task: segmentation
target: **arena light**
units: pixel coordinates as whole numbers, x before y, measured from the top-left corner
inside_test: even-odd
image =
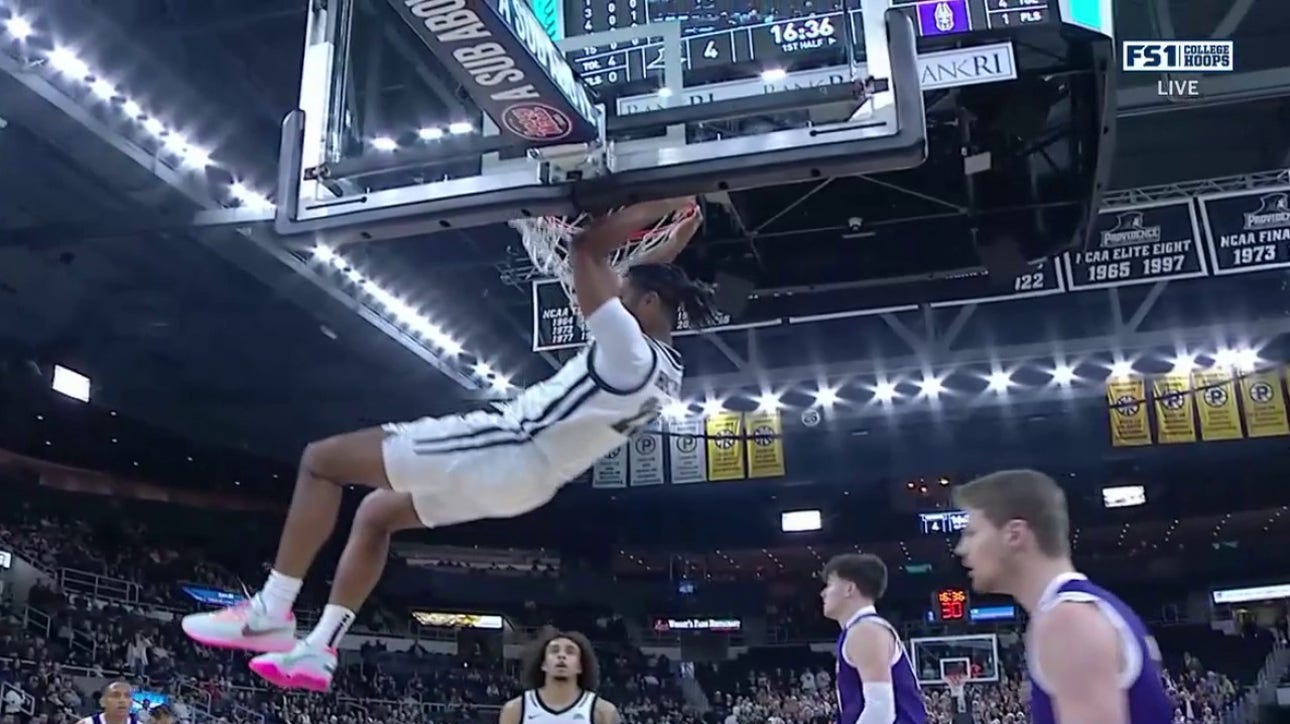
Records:
[[[33,26],[24,17],[15,15],[6,22],[6,32],[16,40],[23,41],[30,37],[34,32]]]
[[[441,139],[446,135],[442,128],[429,127],[425,127],[418,130],[418,137],[423,140],[430,141]]]
[[[784,80],[787,76],[787,71],[781,68],[770,68],[761,72],[760,77],[765,82],[771,83]]]
[[[1112,364],[1110,368],[1110,378],[1126,378],[1131,376],[1134,372],[1133,365],[1130,361],[1122,359],[1117,359]]]
[[[229,191],[232,198],[237,201],[243,206],[255,209],[272,209],[274,204],[266,197],[247,186],[239,181],[231,185]]]
[[[791,532],[800,532],[819,531],[822,527],[822,520],[821,511],[817,509],[789,511],[781,513],[781,531],[786,533]]]
[[[1188,353],[1180,353],[1171,361],[1172,365],[1172,371],[1175,373],[1187,373],[1196,368],[1197,359],[1196,355]]]
[[[702,413],[706,416],[712,416],[721,413],[725,408],[724,401],[716,398],[707,398],[701,405]]]
[[[371,144],[376,150],[384,152],[391,152],[398,149],[398,143],[393,138],[386,136],[381,136],[372,139]]]
[[[822,386],[814,392],[815,404],[825,408],[831,408],[841,400],[837,389],[825,386]]]
[[[757,411],[762,412],[775,412],[783,407],[781,399],[777,393],[767,391],[756,397],[757,407]]]
[[[461,121],[449,123],[448,132],[454,135],[463,135],[471,133],[474,129],[474,125],[469,122]]]
[[[930,399],[937,399],[945,389],[943,379],[929,373],[928,372],[919,383],[920,393],[924,396]]]
[[[897,393],[897,388],[895,384],[885,380],[880,380],[873,388],[874,399],[881,403],[889,403],[893,401]]]
[[[1014,384],[1010,374],[1006,371],[998,370],[988,376],[988,386],[989,390],[999,393],[1006,393],[1009,388]]]
[[[1249,371],[1255,368],[1259,362],[1259,356],[1256,350],[1246,347],[1241,348],[1226,348],[1218,350],[1214,356],[1215,366],[1222,368],[1243,371]]]
[[[93,75],[88,64],[69,48],[63,47],[56,47],[46,56],[51,68],[74,80],[82,80]]]
[[[1050,372],[1053,383],[1064,387],[1069,386],[1075,379],[1075,371],[1071,366],[1064,364],[1059,364]]]
[[[91,394],[91,381],[89,377],[61,365],[55,365],[51,386],[54,391],[82,402],[89,402]]]

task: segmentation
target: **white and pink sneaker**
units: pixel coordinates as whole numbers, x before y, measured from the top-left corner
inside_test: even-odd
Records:
[[[215,611],[184,616],[181,629],[194,641],[207,646],[261,652],[290,652],[296,643],[296,628],[294,614],[289,614],[283,618],[271,616],[258,595],[235,606]]]
[[[269,682],[279,687],[289,689],[303,689],[316,692],[325,692],[330,688],[337,665],[337,651],[333,648],[316,648],[300,640],[291,651],[284,653],[267,653],[253,658],[249,664],[250,670]]]

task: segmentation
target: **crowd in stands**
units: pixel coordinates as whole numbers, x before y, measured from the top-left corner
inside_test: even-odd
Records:
[[[0,545],[51,571],[66,567],[118,576],[139,583],[136,601],[111,603],[84,591],[63,590],[55,583],[33,587],[24,608],[5,598],[0,613],[0,686],[4,692],[0,724],[69,722],[96,709],[98,696],[84,681],[123,675],[140,688],[166,695],[179,721],[197,724],[374,724],[387,721],[463,724],[495,720],[497,706],[518,693],[515,663],[487,657],[435,654],[419,645],[397,652],[373,642],[346,654],[331,695],[286,694],[261,687],[245,668],[246,655],[193,646],[159,605],[177,607],[176,581],[186,580],[234,591],[246,574],[232,571],[197,548],[161,543],[137,518],[111,532],[93,522],[34,501],[0,511]],[[602,665],[602,696],[618,704],[628,724],[818,724],[832,721],[835,711],[831,656],[800,647],[754,649],[734,660],[680,672],[665,659],[648,657],[630,643],[621,620],[587,609],[581,619],[600,617],[590,624]],[[1271,643],[1257,636],[1239,637],[1195,630],[1161,638],[1171,646],[1169,686],[1177,708],[1176,722],[1214,724],[1251,681]],[[1019,652],[1006,652],[1001,681],[969,685],[966,698],[978,724],[1019,724],[1026,720],[1025,686],[1018,674]],[[928,687],[925,693],[932,722],[949,724],[958,704],[943,687]],[[709,705],[698,706],[681,681],[692,676]],[[1206,669],[1187,646],[1206,660],[1217,660],[1237,681]],[[785,617],[809,617],[806,606],[784,609]],[[551,565],[533,568],[541,576],[553,575]],[[1225,659],[1233,645],[1242,651],[1235,661]],[[830,635],[837,630],[819,626],[820,634]],[[530,610],[535,617],[550,619],[549,614]]]

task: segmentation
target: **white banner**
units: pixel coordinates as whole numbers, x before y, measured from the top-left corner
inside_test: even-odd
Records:
[[[667,429],[671,434],[668,438],[669,443],[670,475],[672,484],[682,484],[702,482],[706,481],[706,458],[704,440],[701,436],[705,433],[702,418],[690,417],[683,420],[668,420]]]
[[[656,420],[630,440],[629,446],[629,483],[632,487],[660,485],[664,483],[664,462],[662,428],[661,420]]]
[[[627,444],[612,451],[596,463],[593,468],[592,486],[598,488],[625,488],[627,483]]]

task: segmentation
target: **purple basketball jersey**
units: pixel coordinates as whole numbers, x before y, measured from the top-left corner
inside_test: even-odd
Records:
[[[1043,611],[1062,601],[1094,602],[1122,633],[1127,671],[1122,676],[1122,685],[1128,697],[1128,724],[1171,724],[1172,709],[1163,684],[1158,648],[1142,621],[1127,605],[1112,593],[1094,584],[1081,574],[1069,573],[1057,577],[1048,586],[1039,601],[1039,609]],[[1037,672],[1036,662],[1028,656],[1028,668],[1031,687],[1031,724],[1057,724],[1052,699],[1043,686],[1042,672]]]
[[[896,713],[895,724],[925,724],[927,716],[920,686],[898,633],[886,620],[878,616],[873,607],[866,607],[857,612],[845,625],[837,640],[835,677],[838,708],[838,724],[855,724],[865,706],[861,679],[857,670],[845,659],[844,646],[848,631],[861,620],[869,620],[887,628],[895,638],[899,651],[899,657],[891,664],[891,682],[893,686]]]

